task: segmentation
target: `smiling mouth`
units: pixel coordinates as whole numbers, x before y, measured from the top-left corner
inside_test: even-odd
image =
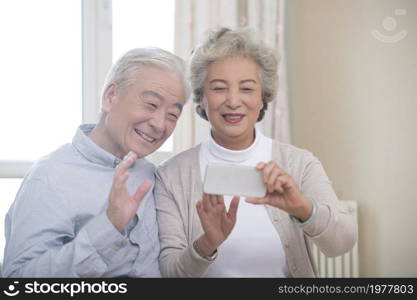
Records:
[[[227,122],[230,123],[237,123],[241,121],[245,116],[244,114],[222,114],[223,119]]]
[[[141,138],[147,142],[152,143],[154,143],[156,140],[156,138],[153,138],[149,136],[135,128],[134,130]]]

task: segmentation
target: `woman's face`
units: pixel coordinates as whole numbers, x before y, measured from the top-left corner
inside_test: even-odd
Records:
[[[206,112],[212,127],[212,135],[217,143],[226,148],[236,150],[248,148],[253,143],[254,137],[254,127],[263,106],[262,99],[261,71],[259,66],[252,59],[243,57],[229,57],[212,62],[208,67],[206,79],[204,83],[202,106]]]

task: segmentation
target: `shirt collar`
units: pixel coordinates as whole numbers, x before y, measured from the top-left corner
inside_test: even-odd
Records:
[[[239,163],[247,160],[251,158],[255,150],[258,146],[262,137],[263,137],[262,133],[257,129],[255,129],[255,139],[253,143],[248,148],[241,150],[232,150],[225,148],[221,146],[215,141],[210,133],[208,140],[208,150],[210,154],[219,159],[233,163]]]
[[[72,145],[89,161],[93,163],[109,167],[115,168],[121,161],[121,159],[108,152],[100,147],[92,141],[89,135],[96,125],[94,124],[84,124],[79,126],[74,137],[72,141]]]

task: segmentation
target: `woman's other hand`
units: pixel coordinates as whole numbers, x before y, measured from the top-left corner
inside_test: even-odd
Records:
[[[201,221],[204,233],[197,241],[198,247],[204,255],[211,256],[222,242],[229,236],[236,222],[236,218],[239,201],[239,197],[235,196],[232,200],[228,212],[226,209],[223,196],[219,195],[203,194],[203,199],[197,202],[197,211]]]

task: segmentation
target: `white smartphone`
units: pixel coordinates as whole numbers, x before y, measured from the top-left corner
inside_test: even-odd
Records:
[[[203,189],[204,192],[210,194],[239,196],[250,197],[264,197],[266,194],[266,186],[262,181],[261,171],[257,170],[254,166],[246,166],[230,164],[208,164],[205,174]]]

